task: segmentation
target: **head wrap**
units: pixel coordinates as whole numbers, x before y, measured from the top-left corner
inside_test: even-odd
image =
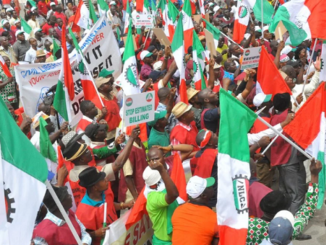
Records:
[[[206,129],[203,129],[199,131],[199,133],[205,131],[205,133],[203,137],[203,139],[200,144],[199,146],[200,148],[204,148],[207,145],[211,138],[212,134],[212,132],[211,131]]]

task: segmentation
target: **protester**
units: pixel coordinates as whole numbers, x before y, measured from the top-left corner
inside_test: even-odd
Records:
[[[18,61],[24,61],[26,52],[28,51],[30,47],[30,43],[26,40],[24,31],[20,30],[22,31],[17,31],[15,35],[16,35],[17,39],[13,46],[13,49],[15,53],[17,58],[18,58]]]
[[[15,74],[13,68],[11,67],[11,63],[10,59],[6,56],[4,56],[3,59],[7,68],[8,69],[12,77],[8,77],[8,74],[5,73],[4,69],[0,69],[0,82],[1,80],[0,87],[0,94],[2,98],[5,102],[9,102],[13,104],[15,109],[19,108],[18,107],[17,102],[16,89],[16,85],[15,78],[13,75]]]
[[[17,57],[15,52],[12,46],[9,44],[8,37],[2,36],[0,38],[0,54],[3,58],[5,56],[9,58],[12,64],[13,63],[17,63]]]

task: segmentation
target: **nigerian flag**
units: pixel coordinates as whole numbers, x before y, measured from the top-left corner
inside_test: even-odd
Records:
[[[219,165],[218,178],[218,200],[217,211],[220,239],[219,244],[224,245],[242,245],[246,243],[249,214],[248,197],[250,173],[250,165],[249,167],[250,155],[247,134],[257,117],[255,113],[223,89],[221,87],[220,92],[220,128],[218,142],[218,161]]]
[[[274,13],[274,7],[266,0],[248,0],[248,2],[251,7],[252,8],[254,13],[257,20],[264,23],[264,24],[268,24],[272,22],[272,16]]]
[[[7,108],[0,95],[0,116],[2,120],[0,120],[0,244],[30,244],[36,217],[44,196],[46,189],[45,182],[48,175],[48,168],[45,160],[20,129]]]
[[[128,29],[128,33],[125,46],[125,50],[123,56],[123,62],[124,62],[122,74],[120,76],[121,87],[123,88],[124,92],[124,94],[128,96],[129,95],[140,93],[140,88],[138,80],[137,63],[135,54],[133,41],[132,36],[132,22],[131,19],[129,25]]]
[[[24,32],[28,33],[29,34],[30,34],[32,30],[32,26],[31,28],[28,23],[24,20],[25,19],[20,17],[21,22],[21,26]]]
[[[108,5],[105,0],[97,0],[97,4],[100,16],[106,15],[106,13],[109,9]]]
[[[203,55],[205,51],[198,37],[197,33],[193,29],[193,48],[192,52],[193,58],[193,70],[194,72],[193,81],[195,85],[195,89],[197,90],[201,90],[206,88],[206,84],[203,75],[205,56]]]

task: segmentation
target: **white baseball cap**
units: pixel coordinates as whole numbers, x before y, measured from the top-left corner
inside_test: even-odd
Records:
[[[163,62],[164,61],[158,61],[153,64],[153,69],[156,70],[161,70],[161,69]]]
[[[31,11],[37,10],[37,7],[33,7],[32,6]]]
[[[112,1],[108,4],[111,6],[112,5],[116,5],[116,2],[114,1]]]
[[[253,104],[257,107],[261,105],[262,103],[270,101],[272,96],[271,94],[266,95],[263,93],[260,93],[256,94],[253,100]]]
[[[14,22],[14,24],[21,23],[20,19],[16,19]]]
[[[216,180],[212,177],[208,178],[202,178],[198,176],[194,176],[190,178],[187,184],[186,189],[187,193],[190,197],[195,198],[199,197],[204,191],[207,187],[210,187],[214,185],[215,181]]]
[[[10,7],[6,9],[6,12],[14,11],[15,10],[11,7]]]
[[[146,50],[145,50],[141,52],[140,56],[141,60],[144,60],[144,58],[152,56],[152,53]]]
[[[214,12],[216,12],[221,8],[219,6],[215,6],[213,9]]]
[[[19,34],[23,34],[25,32],[22,30],[17,30],[15,34],[16,38]]]
[[[55,2],[51,2],[50,5],[51,6],[55,6],[56,5]]]
[[[147,166],[144,171],[143,174],[143,178],[145,182],[146,185],[149,186],[155,185],[161,179],[161,175],[160,175],[159,171],[151,169],[149,166]]]
[[[1,24],[2,26],[6,24],[6,23],[10,23],[9,22],[7,19],[3,19],[2,21],[1,19]]]
[[[280,54],[282,54],[280,55],[286,54],[286,55],[292,51],[292,47],[288,45],[286,46],[282,49],[282,50]]]
[[[281,210],[283,211],[279,211],[274,217],[274,218],[281,217],[285,219],[289,220],[292,225],[293,229],[294,227],[294,218],[293,214],[290,211],[286,210]]]

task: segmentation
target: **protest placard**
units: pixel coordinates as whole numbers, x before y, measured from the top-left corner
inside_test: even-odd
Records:
[[[244,50],[242,62],[241,67],[242,70],[250,68],[254,68],[258,67],[259,59],[260,57],[261,47],[256,47],[252,48],[249,48]]]
[[[214,48],[215,46],[213,34],[206,29],[204,29],[206,39],[206,43],[209,51],[211,52],[209,53],[215,56],[217,55],[217,52],[215,48]]]
[[[135,17],[134,22],[135,28],[141,28],[143,25],[146,28],[153,28],[153,16],[150,14],[145,14],[137,13]]]
[[[171,46],[171,42],[170,41],[167,37],[162,29],[158,28],[154,28],[153,31],[160,43],[166,47]]]
[[[80,43],[80,46],[83,51],[87,65],[94,78],[98,78],[99,72],[103,69],[114,70],[114,77],[118,77],[121,73],[122,65],[119,48],[111,27],[103,16],[83,39]],[[48,89],[57,83],[59,79],[59,75],[61,68],[62,60],[61,59],[50,63],[41,63],[20,65],[15,67],[15,72],[16,80],[19,86],[20,92],[20,98],[24,107],[26,115],[32,117],[38,112],[38,106],[42,101]],[[80,102],[84,99],[84,94],[82,89],[81,80],[75,71],[78,69],[76,61],[76,55],[75,50],[69,55],[71,68],[75,85],[75,96],[74,100],[70,102],[69,108],[72,116],[71,126],[76,125],[82,116],[79,106]]]
[[[124,116],[125,126],[137,125],[138,124],[146,122],[153,121],[154,119],[155,105],[154,107],[155,98],[154,91],[151,91],[151,92],[136,94],[124,97]]]

